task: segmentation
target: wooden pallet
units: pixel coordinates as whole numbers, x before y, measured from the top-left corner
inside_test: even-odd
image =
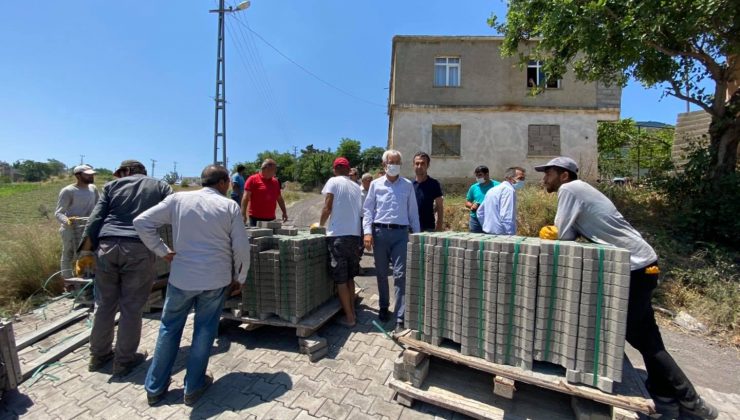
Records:
[[[454,367],[447,375],[444,366],[436,370],[430,367],[428,378],[417,388],[407,382],[394,379],[388,384],[406,401],[420,400],[477,418],[501,418],[503,413],[507,415],[518,410],[524,414],[531,399],[536,407],[540,398],[543,402],[548,398],[561,399],[557,406],[562,406],[562,397],[569,403],[579,418],[588,417],[584,412],[608,411],[608,418],[621,419],[638,418],[637,413],[651,414],[655,412],[654,405],[636,371],[626,356],[623,374],[623,381],[616,386],[613,395],[588,386],[568,384],[560,367],[549,364],[537,364],[532,371],[512,366],[496,364],[477,357],[462,355],[457,349],[434,345],[415,339],[416,332],[408,331],[398,337],[398,341],[405,346],[432,357],[436,367],[441,359]],[[484,374],[485,399],[479,392],[467,392],[469,378],[479,377]],[[453,365],[463,365],[471,368],[462,375],[460,368]],[[548,418],[552,417],[540,415],[533,417]]]

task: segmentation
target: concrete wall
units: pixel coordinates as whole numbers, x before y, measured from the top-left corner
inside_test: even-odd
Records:
[[[685,153],[686,155],[686,148],[690,143],[694,142],[700,145],[709,145],[709,126],[711,122],[711,116],[703,110],[691,112],[678,114],[676,127],[674,133],[674,142],[672,147],[671,156],[673,161],[678,167],[683,166],[686,162]]]
[[[534,173],[533,167],[546,162],[554,156],[527,156],[528,128],[529,124],[560,125],[561,154],[574,158],[581,168],[580,174],[582,178],[593,180],[597,177],[597,120],[613,119],[613,113],[573,111],[568,112],[548,110],[514,111],[501,111],[493,109],[465,110],[422,108],[412,109],[396,109],[393,118],[389,146],[400,150],[404,157],[403,176],[413,177],[412,156],[419,151],[431,152],[432,125],[461,124],[461,157],[432,157],[430,175],[446,182],[472,182],[474,168],[482,163],[488,166],[494,179],[501,179],[506,168],[512,166],[522,166],[529,172],[529,182],[540,182],[541,175]]]
[[[394,40],[391,104],[446,105],[471,106],[524,106],[592,109],[608,107],[619,109],[622,90],[618,87],[606,88],[600,85],[598,92],[596,83],[585,83],[576,81],[573,73],[566,73],[559,89],[548,89],[536,96],[532,96],[526,84],[526,69],[519,66],[517,56],[503,58],[500,53],[501,39],[496,37],[410,37],[396,36]],[[435,57],[450,56],[460,57],[460,87],[434,87],[434,67]]]

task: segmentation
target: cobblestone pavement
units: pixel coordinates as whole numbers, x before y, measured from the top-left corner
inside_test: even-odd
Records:
[[[192,332],[192,317],[188,322],[174,370],[173,383],[164,402],[154,408],[147,405],[143,383],[151,358],[122,380],[111,380],[110,369],[100,373],[87,372],[89,346],[84,346],[21,385],[18,391],[6,394],[0,408],[0,418],[86,419],[91,418],[120,419],[243,418],[289,419],[329,418],[334,419],[403,419],[466,418],[459,414],[419,402],[410,409],[392,402],[393,391],[387,385],[399,348],[371,325],[377,317],[377,290],[374,277],[365,276],[357,279],[364,292],[358,315],[358,326],[350,330],[330,321],[317,333],[329,340],[329,356],[313,364],[299,352],[294,329],[265,327],[250,332],[236,325],[225,325],[214,346],[209,367],[216,381],[194,408],[183,405],[184,364]],[[42,323],[70,312],[70,300],[60,300],[15,322],[16,336],[35,330]],[[740,396],[700,389],[707,399],[718,404],[725,413],[740,412]],[[145,318],[140,349],[153,353],[159,325],[159,312]],[[20,352],[21,360],[31,360],[61,342],[64,336],[44,340]],[[88,327],[87,323],[80,323],[71,333]],[[366,256],[362,265],[371,266],[371,260]]]

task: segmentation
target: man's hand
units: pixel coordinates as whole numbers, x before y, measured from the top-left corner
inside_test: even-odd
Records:
[[[473,203],[471,207],[470,208],[471,211],[476,212],[477,212],[477,210],[479,206],[479,204],[477,203]]]
[[[364,237],[364,246],[367,251],[371,251],[373,246],[373,238],[371,234],[365,234]]]
[[[75,264],[75,275],[80,277],[90,278],[95,271],[95,258],[92,252],[88,251],[82,251]]]
[[[169,253],[163,257],[162,258],[167,261],[171,263],[173,260],[176,254],[175,252],[171,252]]]
[[[77,218],[77,217],[72,216],[67,218],[67,225],[70,225],[70,227],[73,223]]]
[[[228,291],[227,291],[229,296],[235,296],[240,294],[241,290],[242,284],[235,280],[231,280],[233,281],[230,283]]]
[[[283,222],[287,222],[288,221],[288,217],[287,212],[283,212],[282,215],[282,220]]]

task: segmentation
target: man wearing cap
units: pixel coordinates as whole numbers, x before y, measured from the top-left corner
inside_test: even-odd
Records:
[[[287,211],[284,200],[281,194],[281,189],[279,181],[276,177],[277,169],[277,165],[275,161],[271,159],[265,159],[262,164],[260,172],[249,177],[245,184],[245,193],[241,205],[241,212],[246,225],[248,216],[249,226],[255,227],[258,221],[273,221],[276,217],[276,205],[279,205],[282,212],[282,218],[283,222],[288,220]]]
[[[474,174],[476,178],[476,182],[472,184],[467,193],[465,207],[470,210],[469,231],[473,233],[483,233],[482,227],[477,217],[477,213],[478,207],[483,201],[487,192],[492,188],[499,184],[498,182],[490,179],[489,171],[488,167],[484,165],[480,165],[474,169]]]
[[[75,167],[73,171],[76,182],[63,188],[59,193],[55,216],[60,223],[60,231],[62,239],[61,274],[66,279],[74,276],[72,264],[77,258],[77,247],[81,239],[82,233],[88,218],[99,198],[99,192],[93,183],[96,172],[88,165],[80,165]]]
[[[534,167],[539,172],[544,172],[543,182],[547,192],[558,192],[558,204],[554,227],[544,227],[539,236],[547,239],[574,240],[579,235],[595,243],[615,245],[630,251],[630,278],[626,336],[626,340],[643,355],[648,377],[646,386],[656,404],[656,409],[667,418],[676,418],[681,413],[714,420],[718,414],[716,408],[705,402],[697,393],[691,382],[666,350],[655,319],[651,303],[652,294],[657,285],[659,273],[657,255],[653,249],[624,218],[609,199],[594,187],[578,179],[578,165],[573,159],[566,157],[556,157],[546,164]]]
[[[83,235],[82,251],[95,251],[95,313],[90,339],[90,352],[89,371],[97,371],[114,358],[113,375],[124,376],[146,359],[146,354],[136,352],[140,341],[143,309],[156,276],[154,267],[155,255],[142,242],[133,225],[134,218],[160,202],[174,191],[167,183],[148,176],[144,164],[135,160],[125,160],[115,172],[119,178],[105,184],[100,198],[90,216]],[[114,334],[115,315],[120,309],[120,315],[115,350],[112,349]]]
[[[327,241],[330,258],[330,272],[336,285],[341,305],[345,314],[345,318],[339,322],[348,327],[353,327],[356,322],[354,307],[355,290],[354,277],[359,274],[359,264],[362,240],[360,222],[361,200],[360,186],[349,177],[350,169],[349,161],[343,157],[338,157],[333,164],[334,177],[329,179],[322,190],[325,197],[325,201],[320,220],[321,227],[330,219],[327,231]]]
[[[385,174],[371,183],[363,207],[364,246],[368,251],[374,247],[374,258],[380,301],[379,319],[383,322],[390,320],[389,305],[388,268],[390,263],[393,271],[395,295],[394,319],[396,323],[396,330],[400,330],[403,326],[405,311],[405,290],[407,247],[409,231],[416,233],[420,232],[419,216],[415,192],[411,181],[399,175],[403,157],[399,151],[390,149],[384,152],[382,158]]]
[[[525,181],[525,170],[520,167],[511,167],[506,170],[504,177],[504,181],[487,192],[482,202],[477,209],[477,218],[482,227],[483,233],[498,235],[515,235],[517,230],[516,219],[516,191],[524,187]]]

